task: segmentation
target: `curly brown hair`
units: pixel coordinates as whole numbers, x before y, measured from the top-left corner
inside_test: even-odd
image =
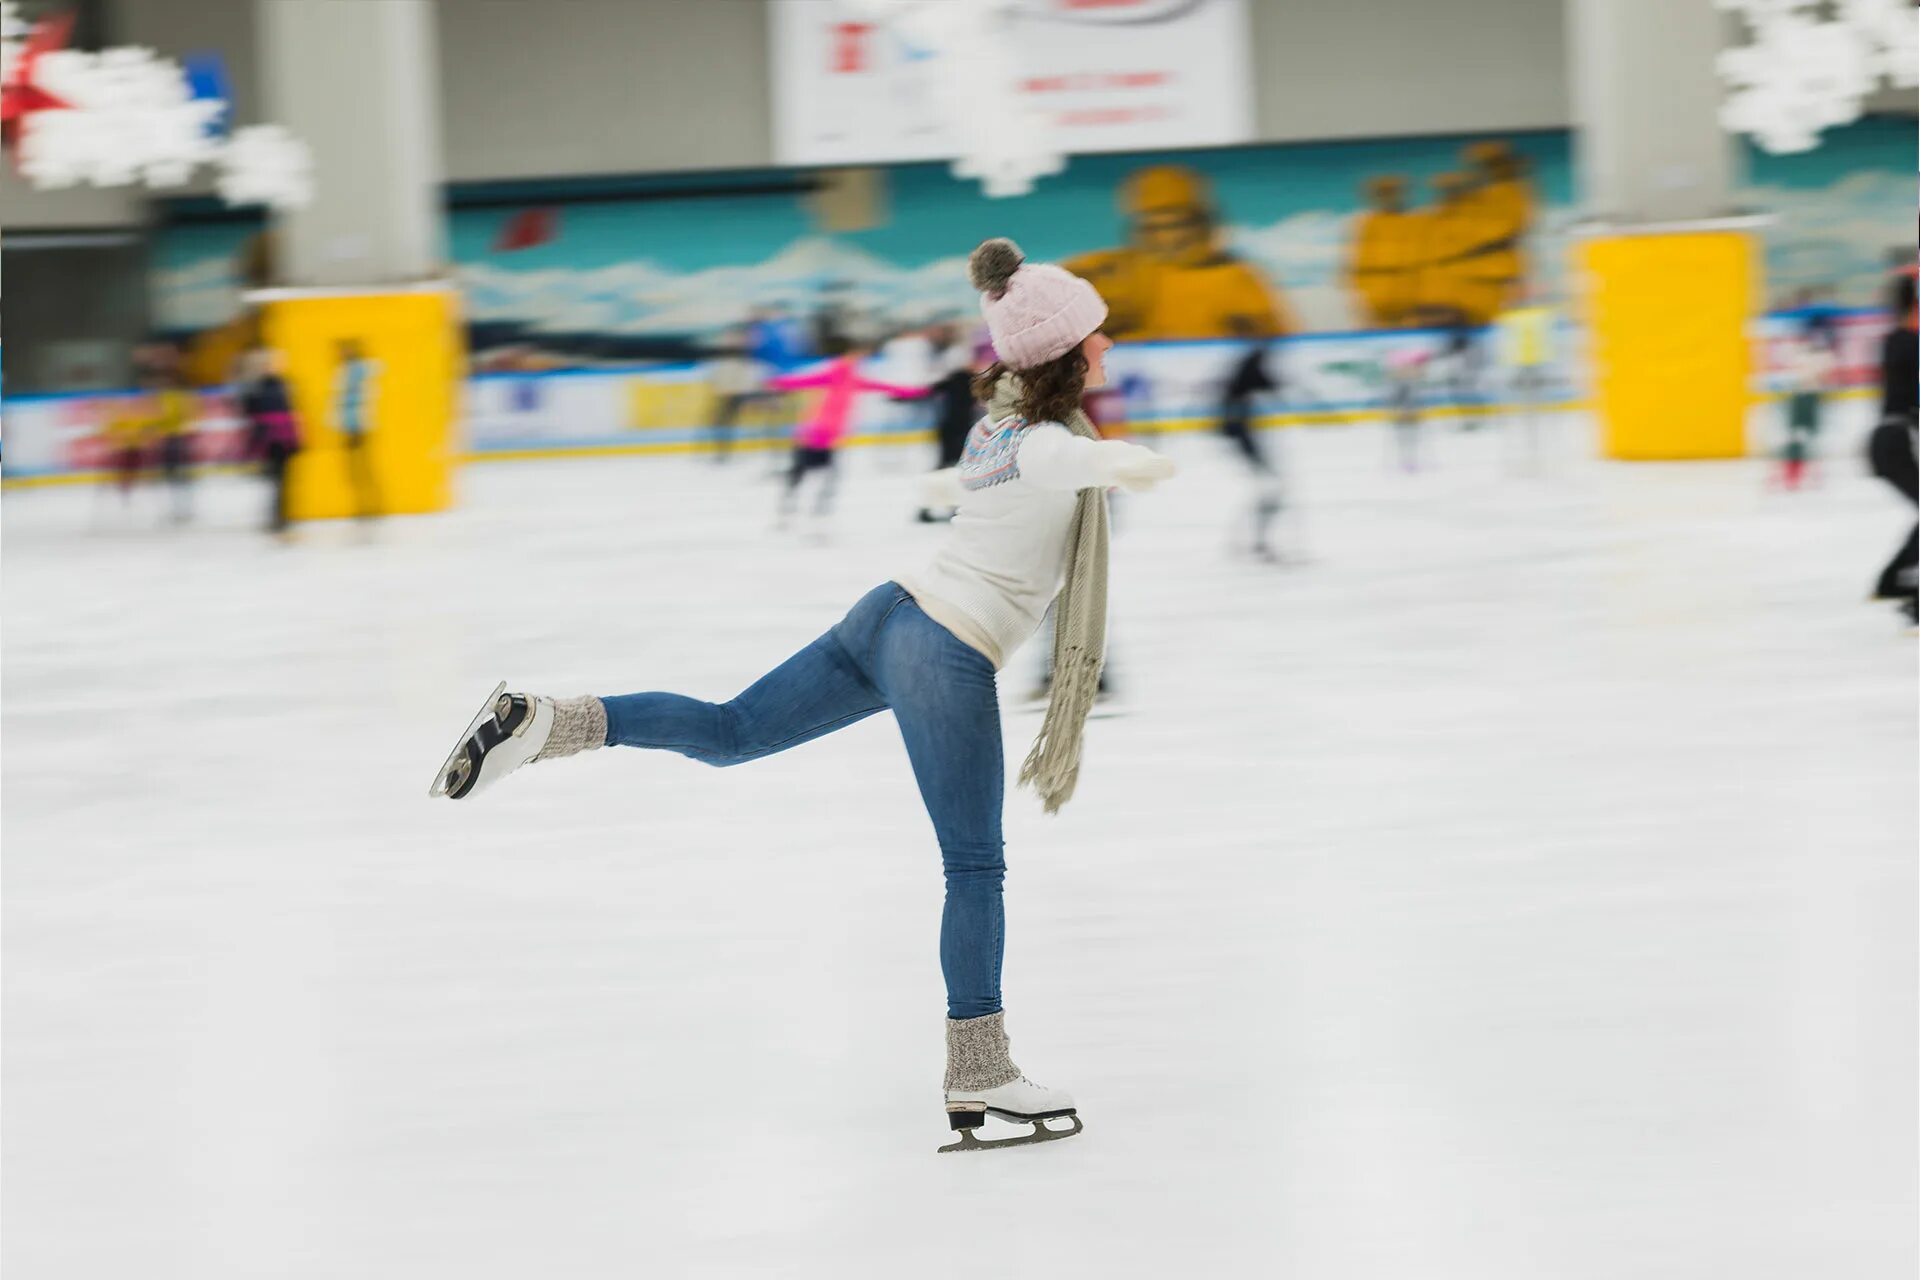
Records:
[[[972,387],[975,398],[982,403],[991,403],[994,392],[1003,377],[1011,375],[1019,378],[1021,393],[1015,409],[1027,422],[1066,422],[1071,414],[1081,410],[1089,363],[1079,345],[1064,354],[1043,364],[1024,369],[1015,369],[996,361],[975,377]]]

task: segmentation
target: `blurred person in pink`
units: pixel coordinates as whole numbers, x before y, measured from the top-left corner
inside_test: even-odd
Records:
[[[861,361],[872,354],[871,344],[851,342],[844,352],[814,372],[789,374],[769,379],[766,385],[773,390],[818,390],[822,392],[808,416],[795,430],[792,458],[780,504],[780,518],[783,524],[794,512],[800,487],[806,476],[817,469],[823,473],[814,508],[816,518],[828,515],[837,483],[836,449],[847,433],[860,394],[881,393],[901,398],[915,398],[927,395],[929,389],[885,382],[864,377],[859,370]]]

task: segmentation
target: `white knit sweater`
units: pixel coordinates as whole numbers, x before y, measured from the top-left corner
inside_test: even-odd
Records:
[[[1149,450],[1122,442],[1093,440],[1075,435],[1059,423],[982,420],[973,427],[958,466],[934,478],[946,501],[958,506],[944,546],[923,570],[896,578],[929,615],[986,656],[997,667],[1036,630],[1061,584],[1077,492],[1091,486],[1144,487],[1172,472],[1170,462]]]

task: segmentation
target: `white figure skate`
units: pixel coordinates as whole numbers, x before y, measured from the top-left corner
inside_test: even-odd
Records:
[[[508,693],[504,681],[491,694],[437,774],[428,792],[431,797],[465,798],[494,783],[536,757],[547,743],[555,722],[555,708],[551,699]]]
[[[1063,1090],[1051,1089],[1035,1084],[1023,1075],[1009,1083],[985,1090],[947,1090],[946,1107],[950,1128],[959,1134],[958,1140],[938,1148],[941,1153],[979,1150],[1043,1143],[1077,1135],[1083,1128],[1071,1096]],[[1031,1132],[1000,1139],[982,1139],[976,1136],[989,1114],[1017,1123],[1032,1124]],[[1050,1128],[1046,1122],[1063,1119],[1070,1122],[1066,1127]]]

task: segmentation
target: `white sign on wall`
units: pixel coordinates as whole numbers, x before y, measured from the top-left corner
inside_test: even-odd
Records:
[[[1068,153],[1234,144],[1251,140],[1253,131],[1246,0],[1016,0],[1009,33],[997,43],[1014,65],[1016,90],[1052,124],[1051,146]],[[776,0],[770,5],[775,159],[795,166],[951,159],[965,150],[943,107],[933,48],[916,47],[913,24],[862,21],[857,10],[831,0]]]

